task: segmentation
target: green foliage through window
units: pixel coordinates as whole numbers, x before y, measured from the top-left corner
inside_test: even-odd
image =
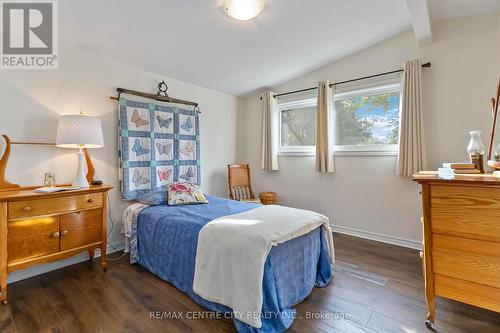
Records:
[[[285,109],[281,111],[281,146],[314,146],[316,139],[316,106],[311,106],[307,107],[304,107]]]
[[[373,145],[382,144],[384,145],[397,144],[398,140],[399,120],[399,91],[394,91],[385,93],[341,99],[335,101],[336,124],[336,145]]]
[[[400,94],[399,89],[389,90],[383,88],[382,92],[375,93],[374,91],[366,93],[366,95],[355,93],[342,94],[334,103],[335,117],[335,145],[339,146],[366,145],[393,145],[398,143]],[[317,110],[314,99],[309,99],[283,104],[280,110],[281,118],[280,128],[281,132],[280,143],[282,147],[307,146],[314,146],[316,139],[316,114]]]

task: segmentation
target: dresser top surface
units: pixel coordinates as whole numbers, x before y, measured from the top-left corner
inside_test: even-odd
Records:
[[[421,184],[437,183],[444,184],[458,184],[479,185],[496,186],[500,186],[500,177],[492,174],[479,174],[461,175],[457,175],[450,177],[442,177],[438,175],[437,171],[422,171],[412,176],[412,180],[413,180]]]
[[[25,187],[17,189],[10,189],[0,190],[0,202],[5,201],[17,200],[24,199],[38,199],[58,197],[74,195],[94,193],[103,192],[108,191],[114,187],[110,185],[104,184],[103,185],[91,186],[87,188],[83,188],[75,190],[55,192],[51,193],[37,193],[33,191],[41,186],[29,187]]]

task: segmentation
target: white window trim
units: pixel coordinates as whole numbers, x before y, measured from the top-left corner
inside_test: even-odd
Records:
[[[334,101],[351,98],[353,98],[370,95],[385,93],[387,92],[400,91],[401,87],[400,83],[393,83],[374,87],[362,89],[358,89],[341,93],[337,93],[334,97]]]
[[[386,145],[352,145],[334,146],[334,155],[341,156],[396,156],[398,153],[398,144]]]
[[[316,106],[317,104],[317,100],[314,96],[310,98],[300,98],[302,99],[287,102],[279,103],[278,108],[279,106],[280,115],[282,109],[294,108],[301,107],[307,107]]]
[[[291,108],[308,107],[317,106],[317,100],[314,96],[310,98],[303,98],[299,100],[279,103],[278,107],[279,117],[278,127],[277,131],[279,136],[278,137],[279,143],[278,152],[278,156],[315,156],[316,150],[316,146],[281,146],[281,120],[282,110]]]
[[[278,152],[278,156],[315,156],[316,154],[316,147],[314,146],[289,146],[287,147],[280,147],[279,151]]]
[[[334,150],[334,156],[398,156],[397,144],[395,149],[389,150],[382,150],[378,149],[374,150],[357,150],[353,149],[343,150]],[[282,150],[278,152],[278,156],[291,157],[312,157],[316,156],[316,151],[315,146],[307,146],[307,150],[305,149],[296,150],[290,149],[286,150]],[[387,146],[392,146],[391,144]]]

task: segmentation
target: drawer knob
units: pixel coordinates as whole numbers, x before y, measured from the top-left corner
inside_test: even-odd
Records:
[[[57,231],[51,234],[52,239],[53,238],[59,238],[60,237],[60,233]]]
[[[89,203],[93,203],[94,201],[94,199],[90,198],[86,201]]]
[[[21,209],[26,212],[27,212],[32,210],[33,209],[29,206],[26,206]]]
[[[60,234],[62,235],[60,236],[63,236],[68,235],[69,231],[67,230],[62,230]]]

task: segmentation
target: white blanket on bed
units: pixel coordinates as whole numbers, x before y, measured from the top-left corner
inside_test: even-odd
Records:
[[[207,300],[219,303],[231,308],[236,318],[258,329],[262,326],[260,318],[263,301],[263,285],[264,266],[268,255],[272,247],[310,232],[320,226],[324,229],[324,234],[329,247],[330,263],[334,262],[333,240],[328,218],[315,212],[274,205],[261,207],[241,213],[215,219],[204,226],[199,233],[198,239],[195,272],[193,287],[195,293]]]
[[[121,232],[125,234],[125,252],[130,252],[130,263],[134,263],[139,260],[137,244],[137,237],[136,233],[137,229],[137,222],[139,214],[143,209],[150,206],[140,203],[133,203],[126,208],[123,213],[122,218],[122,228]]]
[[[130,205],[124,210],[124,211],[122,215],[122,227],[121,231],[125,236],[126,237],[131,237],[133,228],[135,223],[137,222],[137,218],[140,211],[145,208],[150,206],[140,203],[134,203]]]

